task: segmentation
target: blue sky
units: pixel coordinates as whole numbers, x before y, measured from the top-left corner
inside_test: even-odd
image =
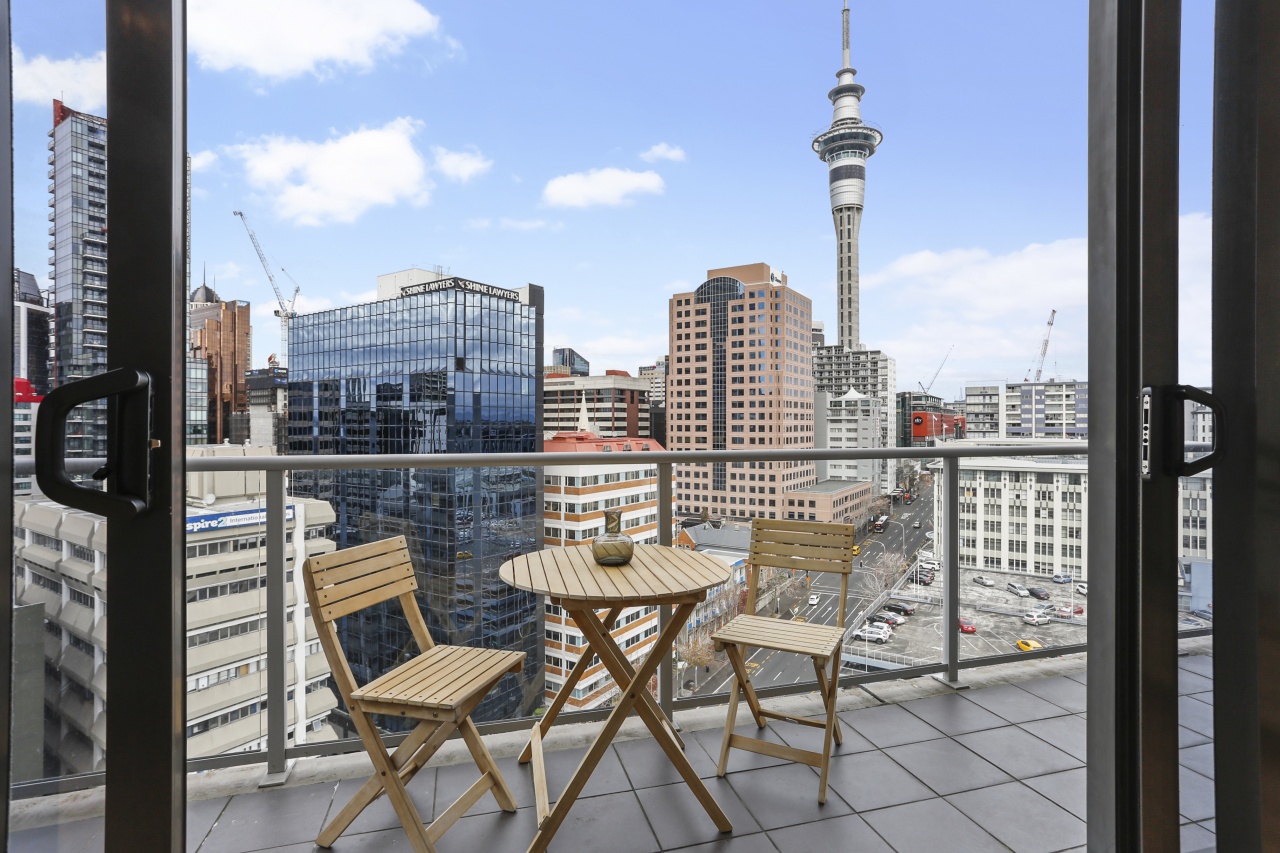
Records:
[[[832,119],[827,94],[840,63],[840,2],[467,3],[406,0],[190,0],[189,146],[194,158],[193,285],[206,265],[220,295],[254,303],[256,364],[279,347],[271,290],[233,208],[246,211],[271,260],[301,284],[304,311],[368,299],[378,273],[439,264],[462,276],[509,288],[536,282],[548,291],[547,344],[573,347],[591,359],[594,371],[635,368],[666,352],[667,296],[700,284],[709,268],[762,261],[787,272],[791,284],[814,300],[816,317],[834,327],[835,244],[822,165],[808,143]],[[952,343],[956,347],[932,390],[954,398],[966,380],[1021,379],[1034,360],[1050,309],[1058,310],[1045,373],[1086,377],[1086,2],[864,2],[853,0],[852,56],[864,87],[863,117],[885,131],[885,143],[869,162],[861,247],[863,341],[897,357],[900,390],[928,382]],[[103,113],[101,4],[15,2],[15,162],[18,265],[43,279],[48,270],[46,144],[53,96],[86,111]],[[1183,78],[1183,380],[1206,383],[1212,32],[1211,3],[1185,3]]]

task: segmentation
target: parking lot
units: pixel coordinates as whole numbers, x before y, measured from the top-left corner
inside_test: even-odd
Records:
[[[961,569],[959,615],[973,620],[977,630],[972,634],[959,634],[955,626],[948,626],[960,636],[960,658],[968,658],[1016,652],[1018,639],[1034,640],[1046,647],[1073,645],[1086,642],[1087,597],[1075,592],[1076,584],[1054,584],[1046,577]],[[931,585],[918,585],[908,580],[897,587],[890,599],[910,602],[916,606],[916,612],[894,630],[892,638],[886,644],[864,643],[868,657],[889,657],[925,663],[941,661],[943,640],[942,610],[943,578],[940,571]],[[1083,606],[1086,611],[1073,622],[1056,620],[1037,626],[1025,623],[1022,616],[1040,602],[1030,597],[1022,598],[1005,588],[1010,581],[1045,590],[1050,596],[1047,602],[1056,606]],[[979,585],[972,579],[981,573],[996,582],[992,588]],[[869,613],[860,613],[849,620],[850,625],[861,624]]]

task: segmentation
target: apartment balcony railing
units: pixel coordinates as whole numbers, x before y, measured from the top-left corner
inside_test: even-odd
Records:
[[[266,702],[265,749],[187,759],[189,772],[266,762],[267,779],[282,780],[294,759],[363,751],[357,737],[290,746],[287,732],[293,703],[284,700],[295,668],[286,663],[288,640],[286,563],[286,486],[289,473],[303,471],[435,469],[618,465],[618,453],[520,453],[512,454],[355,455],[188,457],[188,473],[264,471],[266,532]],[[941,617],[942,648],[940,658],[926,662],[888,650],[872,649],[868,657],[890,662],[894,668],[842,673],[840,687],[932,675],[949,684],[959,684],[963,670],[1087,651],[1085,642],[963,658],[957,626],[960,602],[959,521],[958,485],[961,459],[1023,457],[1086,457],[1087,451],[1079,441],[1027,446],[945,446],[926,448],[643,452],[644,465],[657,467],[659,520],[673,520],[673,468],[676,464],[816,461],[909,460],[939,460],[942,479],[934,486],[941,522],[935,541],[936,557],[942,562]],[[677,698],[674,652],[665,648],[658,678],[659,703],[666,713],[727,702],[726,692]],[[104,772],[20,782],[12,789],[16,799],[102,785]],[[809,692],[816,688],[812,679],[790,684],[756,686],[756,692],[764,699]],[[482,734],[525,730],[533,721],[526,717],[479,724]],[[562,713],[561,720],[584,722],[604,720],[609,709]],[[71,473],[93,472],[103,460],[67,460]],[[659,544],[672,545],[674,523],[659,523]],[[15,475],[31,474],[31,459],[15,459]],[[1183,629],[1181,637],[1207,636],[1212,629]],[[670,622],[670,607],[659,610],[659,632]],[[854,613],[847,623],[851,632],[861,621]],[[387,734],[387,743],[399,743],[401,735]]]

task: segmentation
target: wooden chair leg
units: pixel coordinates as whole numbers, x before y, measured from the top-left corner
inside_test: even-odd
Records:
[[[507,812],[516,812],[517,804],[513,794],[499,770],[469,715],[460,723],[461,734],[481,772],[491,774],[493,781],[492,792],[501,809]]]
[[[399,773],[378,734],[370,716],[357,707],[351,707],[351,718],[373,763],[376,776],[380,777],[384,789],[407,835],[411,846],[415,853],[437,853],[427,834],[427,829],[409,795]],[[441,728],[454,728],[449,724],[440,724]]]
[[[734,671],[746,701],[758,728],[762,728],[766,725],[765,718],[761,711],[761,707],[751,682],[742,653],[741,647],[735,644],[726,644],[725,649],[728,658]]]
[[[821,658],[812,658],[816,673],[816,678],[819,691],[819,695],[823,697],[824,708],[828,689],[826,674],[823,668],[823,664]],[[843,740],[840,721],[836,718],[833,731],[834,740],[837,745],[842,744]],[[838,665],[833,667],[833,678],[838,678]]]
[[[832,670],[830,680],[825,691],[826,723],[824,735],[818,800],[819,804],[825,804],[827,797],[828,780],[834,730],[837,724],[836,711],[836,701],[838,690],[838,669],[840,662],[839,651],[832,656]]]
[[[453,726],[422,721],[391,755],[391,762],[396,767],[401,779],[407,784],[452,733]],[[356,793],[317,838],[316,843],[322,847],[330,847],[369,804],[386,792],[381,777],[376,771]]]
[[[736,725],[736,716],[739,699],[739,686],[737,676],[735,675],[731,678],[730,687],[730,696],[724,732],[717,770],[717,777],[723,777],[726,772],[730,746],[730,741]]]

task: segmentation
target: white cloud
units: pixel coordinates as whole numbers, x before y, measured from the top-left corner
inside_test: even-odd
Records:
[[[450,180],[465,183],[475,176],[485,173],[491,168],[493,161],[485,158],[478,150],[464,151],[451,151],[440,146],[432,146],[431,150],[434,157],[434,169]]]
[[[372,302],[377,300],[377,287],[363,291],[357,292],[340,291],[340,303],[346,305],[352,305]]]
[[[1211,308],[1211,277],[1212,221],[1208,214],[1192,213],[1181,216],[1179,222],[1179,342],[1180,382],[1206,386],[1212,383]]]
[[[219,157],[217,153],[211,150],[204,150],[191,155],[191,168],[193,173],[203,171],[210,168],[218,162]]]
[[[101,112],[106,106],[106,76],[105,51],[90,57],[75,57],[67,59],[53,59],[40,55],[27,59],[19,47],[15,45],[12,49],[14,101],[49,106],[53,99],[59,99],[73,109],[86,112]]]
[[[686,158],[685,150],[678,146],[673,146],[661,141],[639,155],[645,161],[651,163],[661,160],[666,160],[678,162],[683,162]]]
[[[270,196],[277,215],[298,225],[320,225],[333,222],[352,223],[372,207],[393,205],[405,201],[418,205],[427,204],[431,187],[425,161],[411,143],[422,123],[402,116],[379,128],[364,128],[320,142],[271,135],[242,145],[228,146],[226,152],[244,162],[246,179],[252,188]]]
[[[545,220],[538,219],[534,220],[523,220],[507,218],[503,217],[500,221],[501,227],[508,230],[527,231],[547,229],[557,230],[562,227],[562,223],[556,222],[552,223]]]
[[[488,229],[492,223],[492,219],[485,217],[480,217],[467,220],[467,227],[479,230]]]
[[[663,286],[664,293],[678,293],[689,292],[693,287],[689,281],[682,279],[674,279]]]
[[[544,189],[542,199],[547,206],[584,208],[599,205],[615,206],[632,203],[630,196],[641,193],[662,194],[664,190],[664,182],[659,174],[651,170],[641,172],[610,167],[565,175],[550,179]]]
[[[413,0],[366,0],[360,3],[338,0],[191,0],[189,7],[188,45],[201,69],[220,72],[242,69],[275,81],[311,74],[324,78],[339,69],[370,70],[379,60],[399,54],[412,39],[424,36],[439,36],[439,18]],[[450,39],[449,54],[459,53],[462,47]]]

